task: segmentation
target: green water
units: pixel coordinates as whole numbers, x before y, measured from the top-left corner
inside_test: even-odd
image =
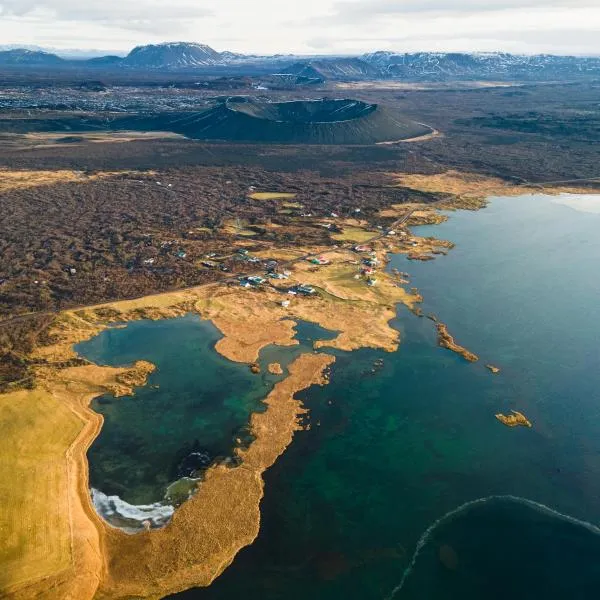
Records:
[[[193,314],[182,318],[158,321],[136,321],[108,330],[76,347],[78,353],[98,364],[124,366],[142,359],[152,362],[158,368],[132,397],[118,398],[106,395],[93,401],[92,408],[104,417],[104,426],[88,452],[90,482],[97,510],[113,524],[134,530],[140,530],[142,520],[150,519],[155,527],[164,525],[172,515],[171,505],[177,505],[187,499],[196,479],[207,466],[216,460],[232,460],[234,446],[250,442],[248,426],[251,414],[264,408],[262,401],[277,380],[283,378],[268,373],[265,365],[278,360],[284,368],[299,354],[311,350],[313,340],[335,336],[319,327],[303,322],[297,323],[296,334],[299,344],[290,348],[270,347],[264,349],[260,358],[264,373],[259,376],[252,374],[247,365],[232,362],[219,355],[213,347],[221,335],[212,324]]]
[[[109,395],[96,399],[91,407],[103,415],[105,421],[100,435],[89,450],[90,484],[107,494],[120,496],[124,501],[135,504],[145,504],[161,500],[168,485],[182,476],[190,475],[195,462],[185,458],[195,452],[200,463],[220,457],[230,456],[234,442],[252,412],[260,409],[268,382],[251,374],[247,366],[226,361],[213,350],[220,335],[213,325],[193,315],[164,321],[140,321],[128,323],[126,327],[110,329],[77,347],[78,352],[96,363],[116,366],[127,365],[143,358],[158,366],[146,385],[137,389],[134,396],[116,399]]]
[[[394,355],[366,350],[338,356],[330,385],[303,393],[314,426],[300,434],[267,475],[260,536],[209,589],[184,591],[180,599],[373,599],[428,600],[500,598],[536,599],[597,598],[600,587],[598,531],[579,522],[600,523],[600,216],[559,205],[544,197],[494,199],[485,211],[453,213],[448,224],[424,228],[418,233],[446,238],[458,245],[448,256],[429,263],[412,263],[399,256],[390,265],[408,272],[425,297],[424,312],[435,312],[460,342],[482,357],[481,363],[469,364],[453,353],[437,347],[433,323],[401,309],[394,325],[402,332],[403,344]],[[534,429],[508,429],[494,419],[495,412],[508,412],[512,407],[522,411],[534,422]],[[368,373],[375,359],[382,357],[385,365],[375,376]],[[502,368],[502,374],[494,377],[482,365],[488,361]],[[559,512],[580,521],[565,520]],[[509,495],[517,499],[490,498]]]

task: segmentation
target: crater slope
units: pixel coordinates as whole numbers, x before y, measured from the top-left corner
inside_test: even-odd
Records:
[[[378,105],[350,99],[338,99],[306,100],[274,103],[258,101],[244,97],[232,97],[201,112],[169,114],[165,113],[148,117],[129,119],[119,124],[129,129],[140,129],[170,131],[195,139],[249,142],[263,142],[287,144],[326,144],[359,145],[402,140],[430,134],[432,130],[428,126],[417,123]]]

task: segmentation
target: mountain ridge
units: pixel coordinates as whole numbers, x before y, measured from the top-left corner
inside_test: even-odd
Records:
[[[205,44],[182,42],[163,42],[165,43],[136,46],[124,57],[112,55],[83,59],[71,59],[40,49],[18,48],[0,50],[0,67],[96,68],[149,71],[188,72],[243,72],[250,74],[256,71],[295,75],[324,80],[362,80],[385,79],[442,81],[452,79],[502,79],[529,80],[594,76],[600,77],[600,57],[561,56],[544,54],[536,55],[519,55],[502,52],[478,52],[468,53],[446,52],[424,52],[402,53],[381,50],[354,56],[301,56],[282,54],[267,56],[242,54],[229,51],[220,52]]]

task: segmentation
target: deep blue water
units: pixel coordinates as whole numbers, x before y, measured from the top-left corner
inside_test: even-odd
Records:
[[[391,264],[408,273],[425,298],[423,309],[445,321],[456,340],[481,356],[481,363],[469,364],[456,355],[437,346],[433,322],[400,309],[394,325],[400,329],[404,341],[396,354],[367,351],[339,355],[329,386],[304,393],[314,427],[300,434],[267,475],[260,536],[210,588],[177,595],[185,599],[382,599],[418,600],[504,598],[560,600],[598,598],[600,553],[598,531],[580,523],[600,524],[600,225],[599,214],[577,212],[543,197],[494,199],[484,211],[452,213],[448,223],[420,229],[419,233],[449,239],[458,245],[447,256],[428,263],[413,263],[399,256]],[[533,429],[507,429],[494,418],[494,413],[519,409],[533,421]],[[373,361],[383,356],[382,371],[369,375]],[[497,377],[484,368],[486,361],[503,368]],[[478,499],[511,495],[516,499],[491,499],[470,504]]]

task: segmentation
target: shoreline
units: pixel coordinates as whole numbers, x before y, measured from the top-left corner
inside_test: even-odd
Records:
[[[306,261],[296,262],[285,285],[273,282],[272,288],[248,289],[223,282],[61,312],[51,330],[58,338],[52,345],[38,348],[31,355],[49,363],[35,368],[38,388],[32,392],[22,390],[0,395],[0,401],[28,400],[37,411],[34,400],[39,396],[69,412],[80,423],[77,434],[68,446],[52,448],[65,464],[68,485],[55,499],[57,507],[68,502],[68,568],[57,569],[51,560],[39,567],[40,576],[0,584],[9,598],[45,597],[48,589],[78,598],[156,598],[192,587],[209,585],[234,559],[237,552],[256,538],[260,524],[260,501],[264,492],[262,473],[272,465],[290,443],[304,409],[294,395],[299,389],[328,383],[322,372],[336,359],[328,354],[303,354],[289,366],[289,374],[266,396],[267,412],[252,414],[251,427],[259,433],[247,449],[235,450],[244,468],[219,465],[209,468],[195,495],[176,511],[171,522],[162,529],[131,536],[106,524],[95,511],[89,494],[87,452],[102,427],[103,419],[88,406],[93,398],[108,391],[125,396],[144,382],[152,366],[138,362],[133,368],[118,368],[90,365],[67,367],[57,365],[76,356],[73,345],[96,335],[114,323],[143,319],[159,319],[180,316],[192,312],[212,321],[223,335],[215,349],[229,360],[252,364],[263,347],[273,344],[283,346],[296,345],[296,320],[306,320],[338,333],[334,339],[315,341],[315,348],[335,348],[348,351],[368,347],[394,352],[400,342],[399,332],[391,327],[399,303],[415,311],[422,297],[401,287],[408,283],[383,270],[377,272],[375,283],[360,273],[362,256],[347,248],[322,250],[330,264],[316,269]],[[376,235],[370,241],[376,261],[384,267],[392,252],[407,254],[414,250],[435,254],[449,250],[448,243],[412,236],[409,244],[399,238]],[[284,296],[286,286],[303,284],[315,287],[315,294],[306,297]],[[439,221],[438,206],[422,205],[418,219]],[[58,537],[65,544],[64,532],[51,522],[47,523],[48,535]],[[213,539],[217,545],[209,546],[188,534],[201,528],[206,533],[202,540]],[[458,207],[463,207],[465,195],[454,194]],[[477,198],[467,191],[469,208]],[[233,516],[231,522],[223,518],[225,508]],[[284,307],[282,300],[289,297],[291,302]],[[521,186],[518,194],[528,194]],[[182,556],[183,546],[190,552]]]

